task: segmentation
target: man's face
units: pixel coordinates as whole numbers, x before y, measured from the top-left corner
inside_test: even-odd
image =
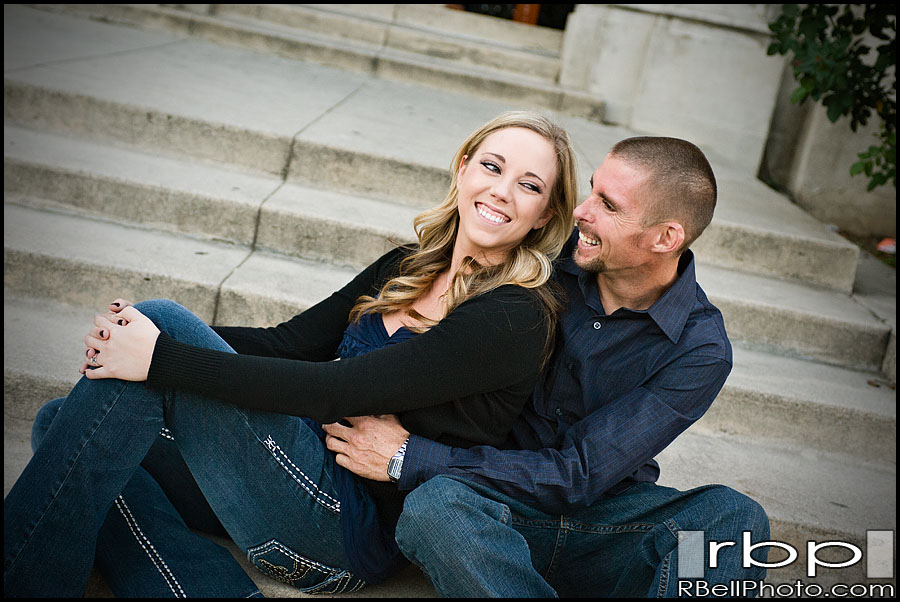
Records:
[[[609,274],[638,267],[651,257],[646,240],[648,236],[641,222],[645,211],[642,186],[647,177],[636,168],[609,155],[591,177],[592,190],[590,196],[574,210],[574,214],[579,232],[579,240],[573,256],[575,263],[587,272]]]

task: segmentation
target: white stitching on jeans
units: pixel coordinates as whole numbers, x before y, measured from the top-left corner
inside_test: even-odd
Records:
[[[175,597],[187,597],[180,585],[165,562],[138,525],[136,520],[125,502],[124,498],[120,495],[115,501],[116,506],[126,522],[133,535],[139,544],[144,550],[160,574]],[[177,592],[173,586],[177,587]]]
[[[175,441],[175,439],[172,435],[170,430],[168,428],[164,427],[160,431],[159,435],[170,440]]]
[[[256,560],[274,549],[288,557],[296,564],[292,573],[296,573],[298,566],[304,568],[303,572],[296,575],[287,575],[286,583],[292,583],[290,579],[292,577],[299,579],[305,577],[311,569],[323,574],[326,581],[309,588],[300,588],[304,593],[311,594],[323,593],[332,594],[357,592],[365,586],[365,582],[343,569],[328,566],[298,554],[277,540],[271,540],[263,544],[247,550],[247,559],[262,572],[267,573],[260,566]],[[278,577],[267,572],[273,579]]]
[[[340,501],[332,497],[320,489],[317,484],[306,475],[297,467],[277,444],[269,434],[264,443],[270,451],[275,459],[295,481],[311,495],[313,499],[328,509],[336,513],[340,513]],[[312,489],[299,479],[294,473],[278,456],[282,456],[312,488]],[[319,494],[326,499],[320,499]]]

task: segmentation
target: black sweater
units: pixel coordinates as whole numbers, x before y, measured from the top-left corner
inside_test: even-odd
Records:
[[[155,345],[147,385],[198,392],[245,408],[308,417],[324,424],[349,416],[394,413],[408,431],[453,446],[500,445],[530,396],[538,376],[548,325],[546,308],[531,290],[509,284],[465,301],[430,330],[408,340],[352,358],[334,361],[351,309],[360,295],[377,296],[383,284],[397,273],[400,261],[408,251],[401,248],[388,252],[332,296],[286,322],[272,328],[218,327],[214,329],[238,354],[213,351],[178,342],[162,332]]]

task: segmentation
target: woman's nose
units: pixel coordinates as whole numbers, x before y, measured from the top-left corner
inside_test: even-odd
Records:
[[[491,193],[493,197],[504,202],[510,202],[512,195],[512,187],[515,185],[513,180],[505,178],[501,178],[495,182],[491,189]]]

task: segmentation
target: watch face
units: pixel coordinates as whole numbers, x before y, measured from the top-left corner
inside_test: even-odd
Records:
[[[402,465],[402,461],[392,457],[388,464],[387,472],[389,477],[395,480],[399,479]]]

